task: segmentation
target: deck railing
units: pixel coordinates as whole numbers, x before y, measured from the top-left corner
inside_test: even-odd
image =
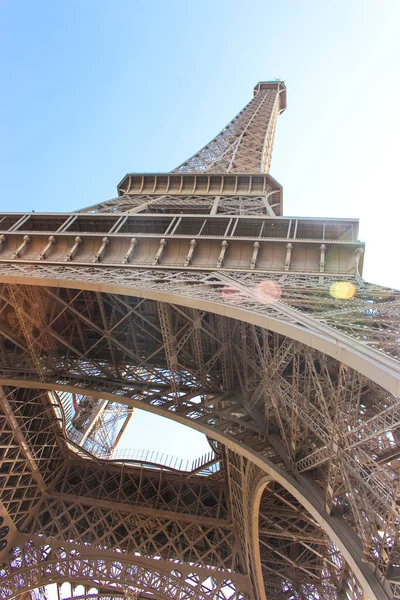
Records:
[[[170,470],[203,475],[208,475],[219,470],[220,466],[215,454],[212,450],[194,459],[187,459],[174,456],[160,451],[152,450],[129,448],[117,448],[110,454],[102,453],[100,448],[96,450],[95,444],[90,444],[90,448],[84,444],[84,448],[100,460],[106,460],[116,462],[121,462],[146,466],[150,468],[164,468]],[[71,426],[67,430],[67,435],[69,439],[79,445],[82,438],[82,433]]]
[[[215,467],[211,470],[215,471],[219,469],[210,464],[216,461],[215,453],[212,450],[194,459],[186,459],[167,454],[159,451],[140,449],[127,449],[117,448],[112,454],[109,460],[125,462],[133,462],[150,465],[156,465],[166,467],[172,470],[188,472],[199,471],[207,465],[211,466],[207,468]]]

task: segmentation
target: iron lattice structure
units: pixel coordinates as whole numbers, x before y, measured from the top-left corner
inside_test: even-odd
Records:
[[[170,174],[128,174],[118,186],[118,198],[71,214],[2,214],[0,220],[1,523],[0,528],[1,595],[5,598],[25,598],[49,583],[83,585],[83,597],[123,598],[250,600],[400,598],[399,495],[400,437],[399,292],[364,282],[361,276],[363,244],[359,241],[357,220],[282,217],[282,187],[268,174],[277,117],[286,107],[286,87],[279,81],[258,83],[252,101],[212,142]],[[212,442],[215,468],[182,470],[137,461],[132,465],[103,460],[68,436],[68,400],[73,395],[91,400],[93,406],[121,404],[126,414],[136,406],[205,432]]]

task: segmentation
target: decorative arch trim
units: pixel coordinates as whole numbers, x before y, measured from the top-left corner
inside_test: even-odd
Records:
[[[18,276],[5,276],[0,274],[0,283],[18,284],[49,287],[76,289],[138,297],[197,309],[231,318],[267,329],[302,343],[331,357],[362,374],[396,396],[400,396],[400,365],[393,359],[321,323],[307,316],[289,309],[298,317],[298,323],[294,323],[279,317],[277,309],[275,317],[272,310],[265,314],[224,302],[219,303],[215,301],[182,294],[182,289],[178,293],[152,289],[145,289],[135,285],[108,283],[92,281],[55,278]]]

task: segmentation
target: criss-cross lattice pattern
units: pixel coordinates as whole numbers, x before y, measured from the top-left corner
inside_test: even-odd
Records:
[[[183,173],[188,172],[229,172],[246,173],[268,172],[270,167],[275,129],[278,115],[282,108],[280,93],[286,89],[280,81],[261,88],[256,94],[252,101],[210,142],[201,150],[191,158],[178,167],[175,171]]]
[[[398,528],[396,430],[400,423],[397,399],[358,372],[311,347],[268,330],[203,311],[125,296],[102,295],[103,315],[98,309],[99,293],[41,287],[43,306],[51,306],[51,312],[43,312],[43,326],[52,342],[50,351],[44,352],[41,332],[31,342],[40,356],[45,381],[36,376],[36,382],[54,390],[66,386],[91,394],[109,394],[122,402],[149,405],[197,424],[205,431],[222,434],[227,440],[233,439],[298,478],[304,472],[315,473],[315,490],[330,514],[341,512],[343,522],[360,537],[364,559],[375,564],[383,575],[390,567],[390,556],[397,556],[397,532]],[[204,566],[208,560],[224,569],[242,564],[233,551],[234,543],[231,530],[220,521],[227,518],[223,510],[227,497],[217,484],[187,482],[178,486],[170,479],[140,475],[140,485],[131,472],[121,481],[120,469],[75,468],[72,463],[55,484],[56,495],[42,502],[27,530],[32,534],[42,531],[47,537],[115,547],[148,556],[157,552]],[[24,386],[35,380],[34,365],[27,363],[23,331],[17,318],[8,318],[9,326],[5,343],[6,356],[13,356],[12,369],[3,363],[2,376],[14,374]],[[247,572],[251,572],[254,541],[248,530],[251,516],[245,514],[241,525],[235,491],[247,489],[242,479],[236,480],[234,460],[227,472],[232,508]],[[184,513],[207,519],[218,519],[218,523],[177,523],[170,517],[126,517],[125,509],[92,505],[103,502],[131,503],[133,497],[136,505],[166,511],[173,505],[183,521]],[[318,569],[324,570],[334,598],[335,578],[329,570],[330,556],[339,552],[329,547],[320,566],[311,571],[315,580]],[[224,294],[235,306],[243,293],[240,286]],[[288,306],[283,303],[274,307],[273,303],[263,308],[271,315]],[[128,316],[133,323],[130,338],[124,325]],[[345,572],[343,559],[338,559],[335,568]],[[268,571],[276,552],[266,561]],[[385,523],[386,536],[382,538],[382,519]],[[285,578],[284,561],[278,569]],[[301,583],[294,578],[290,589]],[[258,299],[250,297],[253,307]],[[124,375],[118,365],[124,363]],[[297,529],[305,527],[301,519]],[[129,521],[129,527],[117,524]]]
[[[130,560],[113,552],[96,549],[95,553],[83,546],[54,543],[50,546],[38,538],[12,547],[9,566],[0,568],[1,579],[0,588],[3,598],[16,598],[21,592],[51,583],[67,581],[88,582],[96,587],[106,587],[123,592],[127,589],[132,593],[124,594],[124,598],[133,598],[141,589],[164,600],[185,598],[200,600],[207,598],[221,600],[241,600],[244,596],[243,592],[237,592],[235,585],[229,577],[222,577],[218,572],[207,572],[200,575],[192,570],[175,568],[165,571],[161,562],[157,569],[157,563],[151,565],[143,559]]]
[[[119,198],[65,216],[4,215],[0,244],[0,510],[0,595],[8,599],[41,594],[47,583],[83,585],[85,600],[95,588],[97,598],[166,598],[206,600],[400,599],[400,499],[399,494],[400,444],[400,293],[362,281],[357,222],[338,224],[281,217],[281,188],[268,173],[277,116],[285,107],[286,90],[282,82],[260,82],[252,101],[212,142],[170,174],[129,175],[119,184]],[[84,406],[119,405],[124,415],[139,407],[204,432],[211,442],[220,468],[201,474],[107,462],[89,452],[102,437],[94,432],[91,446],[79,445],[67,433],[73,426],[66,416],[70,394]],[[162,259],[182,241],[181,262]],[[150,237],[148,247],[131,235]],[[265,263],[264,252],[280,257]],[[88,416],[76,413],[74,425]],[[147,255],[134,263],[131,259],[141,252]],[[229,263],[235,253],[241,260]]]
[[[216,214],[239,215],[267,215],[268,211],[266,199],[262,196],[248,196],[244,195],[236,196],[225,195],[220,197],[216,203],[214,196],[198,196],[191,195],[173,196],[131,195],[127,194],[120,197],[81,210],[82,213],[109,213],[113,214],[126,213],[156,214],[168,212],[182,214],[207,214],[216,206]],[[270,202],[271,210],[277,210],[274,205],[273,195]]]

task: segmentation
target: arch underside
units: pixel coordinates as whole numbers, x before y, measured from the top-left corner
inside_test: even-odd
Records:
[[[244,597],[235,593],[235,587],[229,577],[222,579],[213,577],[213,573],[201,576],[196,573],[187,572],[183,575],[178,568],[165,570],[165,564],[158,568],[154,565],[150,565],[144,560],[128,558],[123,555],[100,550],[95,553],[83,547],[79,547],[69,544],[63,545],[52,542],[51,546],[38,539],[30,540],[13,547],[10,558],[10,567],[6,570],[12,573],[12,577],[6,575],[5,583],[0,588],[3,598],[17,598],[28,591],[43,587],[51,583],[62,583],[66,581],[105,590],[110,594],[114,591],[119,596],[128,600],[149,597],[163,600],[189,598],[194,600],[206,598],[217,598],[221,600]],[[3,576],[5,571],[2,567]]]
[[[400,396],[400,353],[398,339],[400,332],[400,292],[364,282],[359,278],[346,275],[341,278],[353,284],[356,295],[347,301],[333,299],[330,292],[331,285],[338,281],[337,277],[327,275],[232,272],[226,270],[213,272],[154,270],[123,270],[107,267],[65,266],[9,263],[0,265],[0,283],[28,284],[34,286],[62,287],[146,298],[207,311],[257,325],[301,342],[334,358],[365,375],[394,395]]]
[[[3,304],[0,325],[4,350],[1,365],[1,382],[7,389],[73,390],[143,408],[196,428],[218,441],[223,449],[222,476],[229,487],[241,557],[239,571],[250,576],[254,589],[218,597],[239,598],[241,593],[278,598],[313,596],[337,597],[344,588],[356,598],[361,596],[353,575],[369,596],[378,598],[396,566],[398,518],[397,489],[397,431],[400,421],[398,399],[389,391],[396,391],[396,357],[371,348],[389,345],[386,331],[368,347],[357,344],[345,329],[346,318],[339,308],[335,332],[325,319],[299,314],[285,302],[285,282],[281,282],[281,303],[265,301],[257,291],[245,297],[241,284],[223,278],[188,282],[182,275],[163,279],[160,274],[131,286],[102,281],[67,282],[64,268],[52,282],[42,273],[41,286],[4,286],[0,293]],[[27,534],[61,535],[61,530],[48,534],[40,507],[35,522],[23,523]],[[265,475],[271,483],[266,485],[259,503],[251,504],[251,511],[243,509],[245,497],[253,502],[256,486]],[[347,317],[355,312],[368,323],[359,302],[347,305]],[[56,520],[72,514],[64,504],[52,509]],[[252,531],[254,520],[259,518],[258,540]],[[394,309],[385,300],[380,307],[381,312]],[[301,301],[312,296],[305,285]],[[38,273],[31,272],[31,283],[38,283]],[[95,269],[90,270],[92,279],[99,277]],[[257,561],[262,565],[252,572]]]

